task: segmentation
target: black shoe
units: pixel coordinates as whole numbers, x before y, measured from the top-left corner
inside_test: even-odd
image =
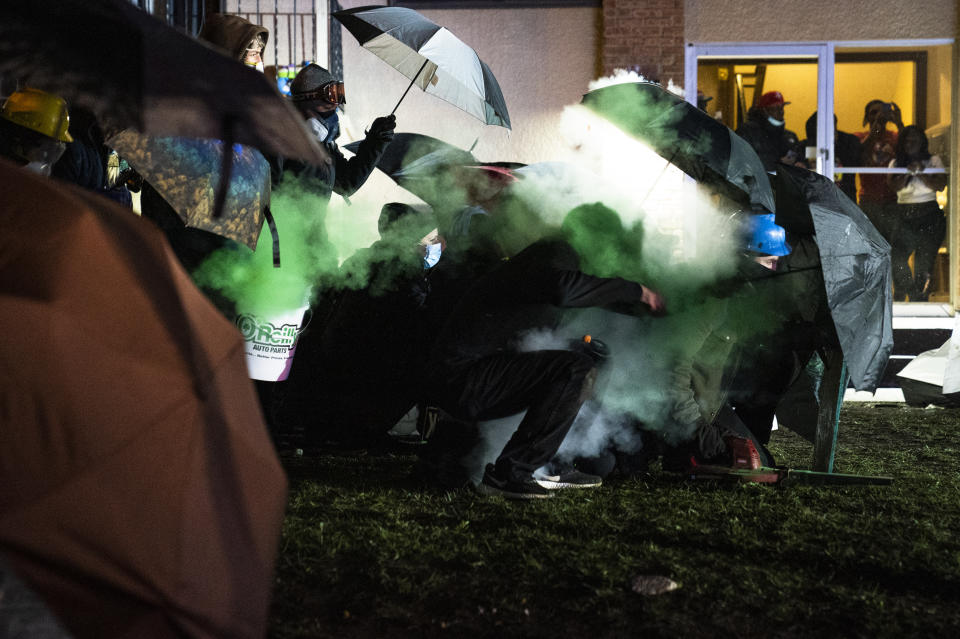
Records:
[[[598,476],[585,473],[572,468],[560,470],[545,469],[538,469],[533,476],[534,481],[542,487],[549,490],[553,490],[569,488],[578,488],[599,487],[602,483],[602,478]]]
[[[552,497],[552,493],[538,483],[533,478],[520,482],[500,479],[496,477],[494,464],[487,464],[481,483],[477,485],[477,491],[482,494],[489,495],[498,495],[510,499],[535,499]]]

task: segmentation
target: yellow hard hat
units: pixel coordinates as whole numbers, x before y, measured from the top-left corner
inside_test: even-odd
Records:
[[[26,88],[15,92],[9,96],[2,106],[1,116],[9,121],[46,136],[64,142],[73,142],[73,138],[69,133],[69,115],[65,101],[59,96],[36,89]]]

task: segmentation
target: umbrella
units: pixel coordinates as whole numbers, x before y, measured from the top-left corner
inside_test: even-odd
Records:
[[[898,382],[903,392],[906,403],[915,406],[937,405],[960,406],[960,392],[950,392],[948,377],[948,366],[951,360],[951,350],[955,350],[952,337],[937,349],[922,352],[915,357],[897,374]]]
[[[751,146],[727,127],[696,107],[652,82],[633,82],[612,85],[590,91],[581,99],[584,105],[648,145],[658,154],[698,181],[709,185],[733,200],[753,209],[764,209],[768,212],[774,212],[774,196],[761,160]]]
[[[270,167],[263,155],[252,146],[234,145],[230,181],[224,205],[224,215],[213,217],[215,192],[219,183],[218,170],[222,163],[224,143],[216,140],[144,136],[129,130],[112,137],[108,142],[131,166],[150,183],[181,217],[187,226],[208,231],[246,245],[255,250],[270,197]]]
[[[418,197],[435,208],[441,207],[450,197],[450,190],[456,186],[456,171],[461,167],[477,165],[478,161],[470,152],[436,138],[422,134],[401,132],[395,134],[377,164],[377,168],[386,174],[400,186]],[[347,144],[344,148],[356,154],[360,141]]]
[[[506,106],[498,82],[489,68],[477,55],[475,51],[446,29],[432,22],[414,10],[400,7],[365,6],[332,13],[356,38],[362,47],[375,54],[412,81],[400,101],[414,84],[424,91],[454,105],[485,123],[511,128]]]
[[[53,92],[94,112],[106,130],[133,128],[145,134],[222,139],[256,147],[262,151],[324,165],[330,163],[330,156],[313,138],[293,106],[285,101],[265,76],[231,59],[211,46],[187,36],[123,0],[32,0],[0,3],[0,74],[20,79],[24,84]]]
[[[790,232],[808,235],[812,232],[818,250],[828,306],[852,381],[857,390],[876,391],[893,346],[890,247],[864,214],[837,186],[833,180],[808,170],[780,164],[775,179],[777,197],[776,222]]]
[[[2,340],[0,350],[0,549],[29,587],[39,594],[75,637],[262,637],[265,633],[273,570],[286,496],[286,479],[270,440],[248,375],[241,335],[194,286],[155,226],[92,192],[39,177],[0,160],[0,229],[0,324],[29,338]]]

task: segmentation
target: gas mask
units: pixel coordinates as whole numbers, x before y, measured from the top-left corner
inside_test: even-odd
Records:
[[[331,113],[325,116],[315,113],[306,121],[319,142],[324,144],[331,143],[339,136],[339,117],[335,109]]]
[[[439,242],[434,244],[429,244],[425,246],[425,254],[423,258],[424,269],[429,269],[436,265],[441,257],[442,250],[442,246]]]

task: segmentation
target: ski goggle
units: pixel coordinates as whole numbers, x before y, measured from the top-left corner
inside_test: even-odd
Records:
[[[345,105],[346,103],[344,85],[342,81],[334,81],[325,84],[317,89],[313,91],[297,94],[296,99],[297,102],[320,100],[336,106]]]

